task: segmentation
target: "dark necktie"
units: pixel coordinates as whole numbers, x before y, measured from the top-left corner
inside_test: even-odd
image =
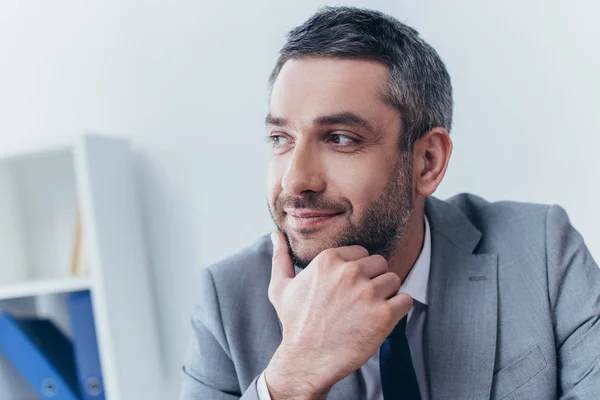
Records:
[[[407,317],[404,317],[397,325],[389,336],[383,343],[380,349],[380,368],[382,389],[384,400],[420,400],[418,384],[412,362],[409,346],[406,337],[406,327]]]

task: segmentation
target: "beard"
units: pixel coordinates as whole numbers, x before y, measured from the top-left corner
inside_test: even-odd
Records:
[[[405,232],[405,226],[413,210],[412,193],[412,163],[409,154],[402,152],[392,174],[384,189],[371,203],[365,212],[354,221],[352,220],[353,206],[347,198],[331,199],[325,198],[317,192],[309,192],[300,196],[279,196],[275,201],[273,208],[269,207],[271,217],[279,230],[286,236],[290,255],[296,267],[303,269],[322,251],[329,248],[357,245],[364,247],[371,255],[378,254],[389,260],[395,249],[395,244],[401,240]],[[319,242],[319,248],[313,250],[310,255],[300,250],[301,244],[292,236],[288,234],[285,228],[286,214],[284,209],[289,207],[298,209],[305,208],[343,212],[346,216],[346,227],[333,237],[323,238]],[[310,229],[305,229],[298,232],[305,236],[309,236],[316,230]]]

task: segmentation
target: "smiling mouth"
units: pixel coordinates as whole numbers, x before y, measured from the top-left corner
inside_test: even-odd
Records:
[[[311,210],[290,210],[285,212],[287,213],[287,218],[291,228],[296,229],[314,229],[319,227],[326,223],[331,221],[344,213],[342,212],[334,212]]]

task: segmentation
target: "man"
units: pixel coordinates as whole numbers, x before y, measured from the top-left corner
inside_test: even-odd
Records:
[[[294,399],[387,400],[394,399],[595,399],[600,398],[600,271],[561,207],[508,202],[490,203],[474,195],[462,194],[443,202],[431,196],[444,176],[451,153],[452,90],[449,75],[439,56],[413,29],[382,13],[354,8],[338,7],[324,9],[290,32],[271,77],[270,110],[266,120],[272,152],[267,185],[269,209],[278,230],[237,255],[203,270],[200,300],[192,316],[194,334],[185,360],[182,399]]]

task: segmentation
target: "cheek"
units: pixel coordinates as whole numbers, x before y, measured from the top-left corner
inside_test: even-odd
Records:
[[[354,214],[362,215],[371,204],[385,188],[391,173],[391,167],[385,163],[372,160],[354,160],[357,162],[347,162],[342,165],[330,166],[330,170],[328,182],[330,187],[334,188],[336,194],[346,198],[351,202],[354,209]]]
[[[272,207],[276,198],[280,195],[281,189],[282,166],[277,165],[277,163],[272,159],[269,164],[266,186],[267,197],[269,201],[269,205]]]

